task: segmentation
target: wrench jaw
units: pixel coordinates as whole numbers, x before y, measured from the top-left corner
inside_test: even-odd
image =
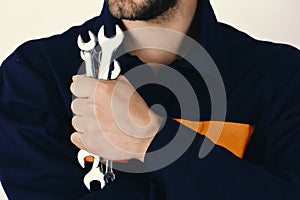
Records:
[[[86,43],[83,40],[80,34],[77,39],[77,41],[78,47],[83,51],[90,51],[94,49],[97,43],[97,39],[95,35],[90,31],[89,30],[90,41]]]
[[[99,31],[97,37],[98,35],[98,41],[102,43],[106,42],[108,40],[113,39],[115,43],[114,42],[114,46],[115,46],[119,47],[122,42],[124,38],[124,33],[119,26],[120,25],[116,25],[115,27],[116,33],[116,35],[110,38],[107,38],[104,33],[104,26],[101,27]]]
[[[119,61],[114,60],[113,64],[114,66],[113,65],[114,68],[112,72],[111,73],[111,78],[109,79],[113,80],[116,79],[119,75],[121,71],[121,68],[118,62]]]
[[[101,185],[101,188],[102,190],[106,183],[104,177],[103,173],[101,171],[100,167],[98,166],[100,159],[100,157],[96,155],[90,153],[85,150],[80,150],[77,155],[78,161],[83,169],[84,167],[85,169],[85,162],[87,158],[89,158],[93,157],[93,159],[88,162],[93,162],[93,164],[92,168],[85,176],[83,180],[85,185],[89,190],[89,191],[91,190],[91,186],[90,186],[92,181],[99,181]]]
[[[115,179],[115,174],[113,173],[106,173],[104,176],[105,183],[108,184],[112,183]]]
[[[116,33],[117,37],[119,34],[122,38],[123,41],[124,38],[124,34],[120,27],[117,25],[116,26]]]
[[[78,161],[83,169],[84,167],[85,169],[85,157],[91,155],[86,151],[81,149],[78,153],[77,157]]]
[[[100,62],[98,77],[98,79],[104,80],[108,80],[109,78],[114,79],[119,75],[120,71],[120,67],[118,63],[114,62],[114,69],[113,69],[111,77],[109,77],[109,67],[111,64],[112,59],[114,54],[116,50],[121,44],[122,43],[124,38],[124,34],[121,29],[117,24],[116,27],[116,33],[117,33],[114,37],[108,38],[105,36],[104,31],[104,26],[101,27],[98,33],[98,40],[100,44],[102,52],[102,58]]]
[[[78,37],[77,42],[78,46],[81,50],[80,54],[82,59],[85,61],[86,73],[87,76],[90,77],[95,77],[96,71],[95,73],[94,58],[94,54],[93,56],[94,51],[93,51],[95,48],[97,43],[97,39],[95,35],[90,31],[88,33],[90,37],[90,41],[86,43],[83,40],[80,34]]]
[[[87,158],[93,157],[94,159],[90,161],[94,162],[94,160],[98,161],[95,158],[99,157],[95,155],[90,153],[85,150],[83,150],[81,149],[78,153],[77,157],[78,161],[83,169],[84,167],[85,169],[85,163],[87,160]]]
[[[101,189],[103,189],[106,184],[105,179],[104,181],[104,176],[100,171],[99,167],[95,167],[94,165],[96,161],[95,160],[93,166],[91,170],[88,174],[87,173],[83,180],[85,185],[90,192],[91,190],[91,182],[94,181],[99,181],[101,185]]]
[[[113,164],[111,160],[106,160],[106,170],[104,175],[104,179],[106,183],[107,184],[108,184],[112,183],[115,179],[115,175],[113,171],[113,167],[112,169]]]

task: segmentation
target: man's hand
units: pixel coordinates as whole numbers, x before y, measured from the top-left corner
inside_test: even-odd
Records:
[[[72,120],[72,124],[77,132],[71,134],[71,140],[76,146],[89,152],[111,160],[122,160],[137,159],[143,161],[146,152],[149,146],[160,127],[162,122],[162,118],[152,112],[140,95],[136,91],[134,88],[124,76],[120,76],[117,80],[106,81],[89,78],[84,75],[74,77],[71,86],[72,93],[77,97],[72,103],[71,108],[75,115]]]

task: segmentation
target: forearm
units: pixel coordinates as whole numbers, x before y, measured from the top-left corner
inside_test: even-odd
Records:
[[[209,199],[252,199],[256,198],[263,199],[297,199],[300,194],[300,181],[295,171],[281,168],[268,169],[264,166],[252,163],[244,159],[237,158],[232,153],[220,146],[215,146],[211,152],[205,158],[199,159],[199,153],[204,137],[186,128],[182,128],[183,133],[176,134],[184,134],[195,135],[192,145],[185,151],[181,157],[169,165],[161,169],[151,173],[151,179],[159,183],[166,193],[167,199],[194,199],[198,198]],[[168,119],[169,130],[179,125]],[[165,129],[165,132],[160,134],[172,134]],[[295,162],[295,167],[300,163]],[[154,162],[149,157],[149,161]]]

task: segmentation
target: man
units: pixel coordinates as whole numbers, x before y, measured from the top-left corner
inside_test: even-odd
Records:
[[[228,26],[217,22],[208,0],[129,1],[121,0],[108,0],[101,15],[78,27],[74,27],[61,35],[26,43],[17,49],[3,64],[0,70],[0,136],[1,157],[0,172],[1,181],[10,199],[202,199],[298,199],[300,195],[300,103],[300,96],[298,92],[300,88],[300,55],[298,50],[288,46],[258,41]],[[191,47],[184,52],[185,57],[155,49],[143,49],[132,51],[118,58],[124,75],[113,81],[97,81],[82,75],[74,77],[82,63],[76,41],[79,34],[86,35],[89,29],[96,34],[104,24],[107,37],[113,35],[115,24],[119,24],[124,30],[150,27],[167,28],[190,36],[205,48],[216,64],[224,82],[227,108],[225,120],[220,117],[221,101],[217,105],[217,115],[212,115],[214,111],[210,88],[206,81],[206,73],[210,74],[209,69],[200,75],[194,67],[186,61],[195,50]],[[168,65],[187,78],[195,92],[199,105],[192,105],[187,114],[180,109],[180,102],[168,88],[158,86],[154,84],[145,85],[135,93],[134,89],[138,84],[135,78],[146,79],[148,76],[161,82],[166,78],[164,67],[153,65],[143,68],[147,76],[140,77],[126,76],[127,72],[144,63],[159,63]],[[70,141],[70,136],[73,143],[79,147],[106,158],[116,161],[116,180],[102,189],[90,193],[81,181],[85,173],[77,163],[76,157],[78,150]],[[225,122],[219,139],[211,136],[206,128],[221,121]],[[180,94],[185,94],[185,87],[172,76],[166,81],[175,85]],[[159,115],[149,108],[159,103],[165,107],[166,116]],[[207,155],[200,157],[202,145],[217,144]],[[176,148],[167,148],[167,154],[160,150],[172,143],[177,136],[182,140],[175,142]],[[170,157],[178,157],[168,164],[155,167]],[[193,116],[196,106],[200,107],[200,117]],[[139,37],[132,33],[132,41],[140,42]],[[69,87],[77,98],[73,102]],[[211,76],[212,82],[217,81],[216,76]],[[180,44],[180,40],[174,42],[175,46]],[[70,125],[71,117],[75,129]],[[129,162],[117,164],[120,160]],[[116,110],[112,105],[120,106]],[[154,157],[150,152],[157,152]]]

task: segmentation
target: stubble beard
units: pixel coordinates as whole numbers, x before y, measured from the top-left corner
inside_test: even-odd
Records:
[[[164,15],[169,10],[175,7],[178,1],[179,0],[106,0],[108,4],[109,8],[110,11],[113,16],[119,19],[132,20],[139,20],[148,21],[157,19],[159,17]]]

